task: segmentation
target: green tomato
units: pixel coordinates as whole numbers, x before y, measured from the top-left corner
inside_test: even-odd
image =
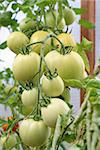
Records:
[[[38,54],[34,52],[30,52],[32,53],[26,55],[18,54],[15,59],[13,65],[13,73],[16,80],[20,81],[24,81],[24,82],[28,80],[31,80],[35,74],[39,71],[40,62],[40,58]]]
[[[62,94],[64,90],[64,83],[60,76],[57,76],[51,79],[49,79],[44,75],[43,74],[42,83],[42,89],[43,91],[47,96],[54,97],[58,96]]]
[[[35,31],[37,32],[33,33],[30,39],[30,43],[40,42],[46,39],[46,37],[50,34],[46,31],[38,30],[40,31]],[[39,43],[37,44],[33,44],[31,47],[33,51],[39,54],[40,54],[41,49],[43,45],[44,44]],[[50,38],[45,42],[44,49],[44,54],[47,54],[51,49],[51,38]]]
[[[30,30],[31,29],[35,27],[36,27],[36,22],[30,18],[25,18],[20,22],[19,26],[22,32],[23,31]]]
[[[76,44],[75,40],[71,34],[67,33],[62,33],[57,36],[57,37],[62,43],[65,47],[67,46],[71,46],[75,48],[76,48]],[[58,47],[59,48],[61,48],[61,44],[58,42],[59,41],[55,39],[54,41],[54,45]]]
[[[2,26],[6,27],[11,24],[12,20],[11,21],[12,13],[13,12],[5,11],[7,12],[0,13],[0,26]],[[1,2],[2,2],[2,1],[1,0]]]
[[[51,98],[51,103],[46,107],[42,107],[41,109],[42,117],[46,125],[52,128],[54,128],[56,124],[58,116],[61,114],[65,114],[69,112],[69,110],[70,110],[68,106],[62,99],[56,98]]]
[[[58,73],[61,78],[65,81],[68,79],[75,79],[79,80],[83,79],[83,74],[85,70],[85,66],[83,60],[79,54],[73,51],[70,52],[70,53],[63,55],[58,52],[54,50],[54,51],[49,52],[45,57],[45,62],[46,60],[47,65],[52,72],[54,72],[55,68],[56,68]]]
[[[71,98],[70,92],[69,88],[66,88],[66,86],[62,94],[61,95],[64,99],[65,102],[69,102]]]
[[[29,39],[28,38],[25,34],[21,32],[15,31],[16,32],[12,32],[9,36],[7,40],[7,44],[8,48],[16,54],[19,54],[25,46],[29,43]]]
[[[21,112],[22,114],[26,116],[30,114],[34,108],[33,106],[23,106]]]
[[[6,145],[4,146],[8,148],[6,149],[8,150],[12,149],[17,143],[17,140],[14,134],[10,134],[9,137],[5,136],[0,138],[0,142],[2,146]]]
[[[21,98],[23,105],[28,106],[28,107],[31,106],[35,106],[38,100],[38,89],[36,88],[34,88],[30,90],[24,90],[21,96]]]
[[[25,119],[27,120],[23,120],[21,124],[20,123],[19,132],[20,136],[23,143],[29,146],[33,147],[37,147],[43,145],[44,143],[47,139],[49,135],[49,129],[44,123],[41,119],[41,121],[36,121],[32,119]]]
[[[67,7],[63,10],[64,17],[66,24],[66,25],[70,25],[76,20],[76,16],[75,12],[71,9]]]
[[[48,27],[50,27],[50,28],[55,28],[57,24],[57,27],[59,30],[63,30],[65,25],[65,21],[64,21],[64,18],[63,18],[59,21],[60,18],[59,18],[59,13],[55,11],[53,11],[53,13],[51,11],[46,13],[46,17],[45,20],[46,20],[46,24]],[[59,23],[58,23],[59,22]]]
[[[77,145],[73,144],[69,149],[70,150],[81,150]]]
[[[4,90],[6,94],[11,94],[17,91],[17,87],[15,87],[9,84],[7,84]]]

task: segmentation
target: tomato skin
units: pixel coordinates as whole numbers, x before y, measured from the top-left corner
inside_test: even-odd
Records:
[[[46,21],[46,25],[49,27],[54,28],[56,27],[56,23],[57,21],[57,26],[59,30],[63,30],[65,25],[65,21],[63,17],[59,23],[58,24],[59,17],[59,13],[55,11],[53,11],[53,14],[51,11],[46,13],[46,19],[45,17]]]
[[[54,77],[53,79],[49,79],[44,75],[43,74],[42,83],[42,89],[44,93],[48,96],[54,97],[58,96],[62,94],[64,90],[64,83],[60,76]]]
[[[31,107],[25,106],[23,105],[21,112],[21,114],[23,114],[25,116],[29,115],[32,111],[34,107],[33,106],[29,106]]]
[[[47,139],[49,135],[49,128],[45,125],[43,121],[36,121],[32,119],[25,119],[27,120],[23,120],[21,124],[20,123],[19,132],[20,136],[24,144],[25,144],[32,147],[37,147],[43,145],[44,143]],[[27,137],[26,135],[27,132]]]
[[[2,146],[5,144],[7,148],[7,150],[9,150],[13,148],[17,143],[17,142],[16,138],[14,134],[10,134],[9,137],[5,136],[0,138],[0,142]]]
[[[45,40],[46,38],[46,37],[50,34],[46,31],[38,30],[40,31],[35,31],[37,32],[33,33],[30,39],[30,43],[39,42]],[[37,44],[33,44],[31,47],[33,51],[39,54],[40,54],[40,51],[43,45],[44,44],[39,43]],[[44,50],[44,54],[47,54],[51,49],[51,39],[49,38],[45,43]]]
[[[24,81],[24,82],[28,80],[31,80],[35,74],[39,71],[40,59],[39,55],[37,53],[33,52],[30,52],[32,53],[26,55],[18,54],[15,59],[13,63],[13,73],[16,80],[20,81]]]
[[[6,131],[8,128],[8,124],[4,124],[2,127],[3,131]]]
[[[58,35],[57,38],[62,42],[65,47],[68,46],[76,47],[76,43],[72,35],[68,33],[62,33]],[[56,40],[54,40],[54,45],[60,48],[61,48],[61,44]]]
[[[9,36],[7,40],[7,44],[8,48],[16,54],[19,54],[22,49],[23,48],[29,43],[29,39],[28,38],[25,34],[21,32],[15,31],[16,32],[12,32]]]
[[[26,17],[28,18],[25,18],[22,20],[21,21],[19,25],[19,26],[22,32],[23,31],[30,30],[31,29],[35,27],[36,27],[36,22],[30,18]]]
[[[71,9],[67,7],[63,10],[64,17],[66,24],[66,25],[70,25],[76,20],[76,16],[75,12]]]
[[[21,98],[23,105],[28,106],[28,107],[31,106],[35,106],[38,100],[38,89],[36,88],[34,88],[30,90],[24,90],[21,96]]]
[[[81,150],[81,148],[76,145],[73,144],[69,149],[70,150]]]
[[[57,118],[60,114],[63,114],[68,113],[69,109],[70,110],[68,106],[62,99],[56,98],[51,98],[51,103],[46,107],[42,107],[41,109],[42,117],[46,125],[52,128],[54,128],[56,124]]]
[[[83,79],[83,74],[85,70],[85,66],[83,60],[79,54],[73,51],[70,52],[70,53],[63,55],[58,52],[54,50],[54,51],[49,52],[45,57],[45,62],[46,60],[47,66],[48,66],[50,70],[54,72],[55,68],[56,68],[59,75],[64,81],[68,79],[76,79],[80,80]]]

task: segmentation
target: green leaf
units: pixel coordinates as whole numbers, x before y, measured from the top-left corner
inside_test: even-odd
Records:
[[[17,3],[13,3],[15,4],[12,4],[12,9],[15,10],[18,8],[18,4]]]
[[[3,124],[7,123],[8,122],[0,118],[0,126],[1,128]]]
[[[87,71],[90,72],[90,67],[88,58],[85,52],[86,51],[78,51],[78,52],[82,58],[83,60]]]
[[[87,84],[87,86],[85,87],[89,88],[87,87],[96,88],[100,89],[100,80],[96,79],[91,79]]]
[[[85,8],[73,8],[73,9],[77,15],[82,14],[83,14],[87,11],[86,10]]]
[[[79,22],[79,24],[83,26],[88,29],[94,29],[95,27],[96,26],[92,23],[84,19],[80,19]]]
[[[1,44],[0,45],[0,49],[5,49],[7,46],[7,41],[6,41]]]
[[[75,88],[82,88],[83,86],[82,82],[79,80],[71,79],[67,79],[69,80],[63,80],[65,81],[65,85],[68,86]]]
[[[93,43],[94,42],[90,41],[84,37],[82,37],[82,41],[81,45],[83,50],[86,51],[93,50],[92,47]]]

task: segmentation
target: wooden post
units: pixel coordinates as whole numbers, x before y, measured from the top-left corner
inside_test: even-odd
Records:
[[[92,52],[88,52],[87,55],[89,60],[90,66],[90,74],[92,74],[94,69],[95,61],[95,30],[93,29],[94,30],[87,29],[81,26],[81,38],[82,40],[82,36],[86,37],[87,39],[92,41],[93,43],[93,50]],[[81,7],[86,9],[86,13],[81,16],[82,19],[85,19],[95,24],[95,6],[96,0],[81,0]],[[80,96],[80,100],[81,98],[80,103],[82,104],[84,97],[84,91],[81,91]]]

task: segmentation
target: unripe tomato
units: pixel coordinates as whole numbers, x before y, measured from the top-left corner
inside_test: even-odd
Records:
[[[22,32],[23,31],[30,30],[31,29],[35,27],[36,27],[36,22],[30,18],[25,18],[20,22],[19,26]]]
[[[23,120],[19,128],[19,132],[22,142],[27,145],[33,147],[37,147],[43,145],[44,143],[47,139],[49,135],[49,129],[44,123],[41,119],[41,121],[36,121],[32,119],[25,119],[27,120]],[[27,137],[26,135],[27,132]]]
[[[70,53],[63,55],[58,52],[54,50],[54,51],[49,52],[45,57],[45,62],[46,60],[47,65],[52,72],[54,72],[55,68],[56,68],[59,75],[63,80],[72,79],[76,79],[80,80],[83,79],[83,74],[85,70],[85,66],[83,60],[80,55],[76,52],[72,51]]]
[[[68,46],[76,47],[76,43],[75,40],[71,34],[67,33],[62,33],[57,36],[57,37],[62,43],[65,47]],[[56,40],[54,40],[54,45],[58,47],[59,48],[61,48],[61,44]]]
[[[40,42],[45,40],[48,35],[49,37],[49,33],[46,31],[38,30],[40,31],[35,31],[37,32],[33,33],[30,39],[30,43]],[[39,54],[40,54],[41,49],[43,45],[44,44],[39,43],[37,44],[33,44],[31,47],[33,51]],[[44,54],[47,54],[51,49],[51,38],[49,38],[45,43],[44,50]]]
[[[88,77],[88,75],[86,71],[84,71],[83,75],[83,79],[87,77]]]
[[[64,90],[64,83],[60,76],[57,76],[51,79],[49,79],[44,75],[43,74],[42,83],[42,89],[43,91],[47,96],[54,97],[58,96],[62,94]]]
[[[32,53],[26,55],[18,54],[15,59],[13,65],[13,73],[16,80],[20,81],[24,81],[31,80],[35,74],[39,71],[40,59],[39,55],[36,53],[34,52],[30,52]]]
[[[68,149],[71,150],[81,150],[81,148],[74,144]]]
[[[66,88],[66,86],[62,94],[61,95],[64,99],[65,102],[69,102],[71,97],[69,88]]]
[[[25,34],[21,32],[15,31],[16,32],[12,32],[9,36],[7,40],[7,44],[8,48],[14,52],[14,53],[19,54],[22,49],[29,43],[29,39],[28,38]]]
[[[64,17],[66,24],[66,25],[70,25],[76,20],[76,16],[75,12],[71,9],[67,7],[63,10]]]
[[[35,106],[38,100],[38,89],[36,88],[31,89],[33,90],[24,90],[21,96],[21,98],[23,105],[28,106],[28,107],[31,106]]]
[[[46,25],[51,28],[55,28],[57,24],[57,28],[61,30],[63,30],[65,25],[65,21],[63,17],[59,23],[58,24],[59,17],[59,13],[55,11],[53,11],[53,14],[51,11],[46,13],[46,19],[45,17],[46,21]]]
[[[53,98],[52,97],[51,102],[47,107],[42,107],[41,109],[42,117],[46,125],[47,124],[49,127],[54,128],[55,127],[57,120],[57,119],[60,114],[64,114],[68,113],[69,109],[70,110],[67,104],[62,100],[58,98]]]
[[[13,148],[17,143],[17,140],[14,134],[10,134],[9,137],[5,136],[0,138],[0,142],[2,146],[5,144],[7,148],[7,150],[9,150]]]
[[[0,28],[2,26],[6,27],[11,24],[12,19],[11,21],[12,13],[13,12],[8,11],[4,11],[6,12],[0,13]],[[0,1],[3,2],[5,0],[1,1],[3,0]]]
[[[21,112],[22,114],[26,116],[30,114],[32,111],[34,107],[32,106],[27,107],[29,106],[25,106],[23,105]]]

